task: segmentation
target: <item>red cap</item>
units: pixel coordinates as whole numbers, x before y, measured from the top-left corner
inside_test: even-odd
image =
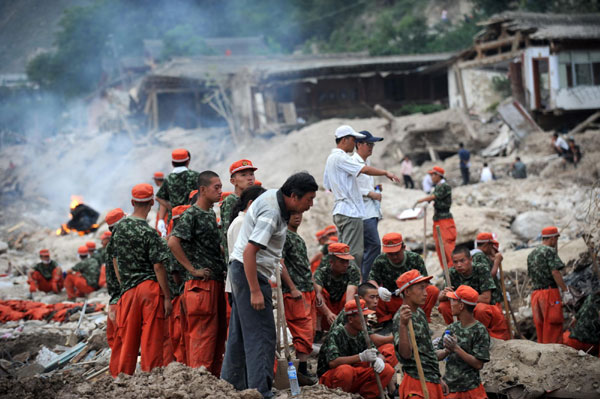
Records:
[[[429,174],[434,174],[434,173],[439,175],[443,177],[445,174],[445,170],[442,168],[438,166],[434,166],[431,170],[428,171]]]
[[[115,208],[107,213],[105,220],[108,226],[111,227],[120,221],[125,215],[124,211],[120,208]]]
[[[341,243],[333,243],[328,245],[328,253],[342,259],[348,260],[352,260],[355,259],[350,253],[350,248],[347,244]]]
[[[449,292],[445,295],[449,298],[453,299],[458,300],[468,305],[476,306],[478,301],[479,295],[477,291],[471,287],[466,285],[461,285],[453,292]]]
[[[177,149],[173,150],[172,155],[172,161],[175,162],[184,162],[189,160],[189,154],[187,150],[185,149],[179,148],[181,149]]]
[[[493,239],[492,244],[494,248],[494,249],[499,250],[499,242],[495,240],[494,241]]]
[[[321,231],[318,231],[315,235],[317,239],[318,240],[319,240],[325,235],[325,231],[323,230],[319,230]]]
[[[79,255],[87,255],[89,254],[88,247],[85,245],[79,247],[77,252],[78,252]]]
[[[254,185],[261,186],[262,186],[262,182],[261,182],[257,180],[255,180]]]
[[[153,178],[159,180],[163,180],[164,178],[164,173],[162,172],[156,172],[153,174]]]
[[[325,234],[328,234],[337,233],[337,229],[335,225],[328,225],[324,230]]]
[[[351,301],[346,302],[344,308],[344,313],[347,315],[357,314],[358,310],[357,305],[355,300],[351,300]],[[360,304],[362,311],[363,315],[366,315],[375,313],[376,312],[367,308],[365,300],[361,299],[360,300]]]
[[[89,250],[94,249],[94,250],[96,249],[96,245],[95,242],[91,241],[87,241],[89,242],[86,242],[86,246]]]
[[[383,247],[383,253],[390,253],[399,252],[403,247],[403,238],[401,234],[397,233],[389,233],[384,235],[382,239]]]
[[[177,206],[172,209],[172,219],[176,219],[180,217],[187,209],[191,207],[191,205],[179,205],[181,206]]]
[[[145,183],[141,183],[134,186],[132,190],[132,200],[139,202],[148,202],[153,200],[154,196],[153,191],[153,187],[149,184]]]
[[[101,235],[101,239],[103,240],[107,238],[109,238],[113,235],[112,234],[110,231],[106,231]]]
[[[477,235],[476,240],[479,243],[483,243],[492,242],[494,239],[492,233],[486,232],[482,232]]]
[[[330,236],[328,240],[327,244],[338,243],[339,240],[337,236]]]
[[[557,236],[560,236],[559,232],[557,227],[553,226],[549,226],[542,229],[542,238],[549,238]]]
[[[39,255],[42,256],[50,256],[50,253],[48,249],[42,249],[39,251]]]
[[[242,159],[235,162],[231,164],[229,170],[231,175],[243,170],[251,169],[254,170],[254,171],[258,169],[254,167],[251,161],[246,159]]]
[[[402,274],[396,281],[396,283],[399,288],[400,292],[402,292],[407,288],[412,285],[425,281],[431,280],[434,276],[422,276],[418,270],[414,269],[409,271]]]
[[[188,199],[192,199],[198,192],[198,190],[194,190],[192,191],[191,191],[188,197]]]

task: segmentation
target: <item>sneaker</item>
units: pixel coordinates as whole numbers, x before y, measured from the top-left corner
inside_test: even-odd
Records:
[[[318,383],[318,378],[314,375],[307,372],[306,374],[299,372],[297,372],[297,376],[298,380],[300,386],[310,386],[314,385]]]

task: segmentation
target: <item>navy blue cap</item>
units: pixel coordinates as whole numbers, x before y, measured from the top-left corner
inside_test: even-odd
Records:
[[[374,136],[369,132],[367,131],[358,132],[366,137],[365,138],[359,139],[357,139],[357,142],[361,142],[361,143],[365,142],[372,143],[378,142],[383,140],[383,138]]]

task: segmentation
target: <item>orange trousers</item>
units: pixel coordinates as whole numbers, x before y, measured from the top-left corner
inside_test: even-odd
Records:
[[[99,288],[106,286],[106,265],[102,265],[100,269],[100,273],[98,283]]]
[[[116,328],[116,315],[117,305],[115,304],[113,305],[109,305],[109,309],[107,319],[106,332],[107,336],[107,340],[109,347],[113,350],[115,340]]]
[[[320,377],[320,383],[330,388],[334,389],[339,388],[344,391],[350,393],[359,393],[364,399],[379,398],[379,393],[375,377],[375,371],[365,363],[361,362],[354,365],[345,364],[329,370]],[[392,366],[386,363],[384,369],[380,374],[381,383],[384,388],[389,384],[395,372]]]
[[[486,391],[481,383],[478,387],[467,391],[459,392],[452,392],[444,396],[444,398],[449,399],[487,399],[488,397]]]
[[[148,372],[157,367],[165,366],[168,362],[164,358],[164,346],[165,336],[168,336],[168,328],[164,313],[164,298],[158,283],[151,280],[146,280],[135,287],[125,292],[121,297],[117,306],[117,326],[114,345],[119,349],[111,353],[110,368],[111,376],[116,377],[120,372],[131,375],[135,372],[138,354],[141,344],[141,370]]]
[[[289,293],[284,294],[283,298],[286,322],[292,336],[295,349],[297,353],[309,354],[312,353],[313,340],[315,333],[315,327],[313,322],[316,318],[315,295],[315,291],[303,292],[301,299],[293,299]]]
[[[187,365],[191,367],[204,366],[214,375],[219,378],[225,350],[225,343],[227,335],[226,310],[226,304],[224,290],[224,283],[212,280],[205,281],[197,280],[187,280],[183,294],[183,302],[186,312],[186,321],[185,344],[187,355]]]
[[[389,302],[385,302],[380,299],[376,309],[377,321],[380,323],[391,320],[403,303],[402,297],[393,295]],[[435,285],[429,285],[426,287],[427,297],[426,303],[421,307],[425,313],[428,321],[430,321],[431,312],[437,302],[440,290]]]
[[[576,339],[570,337],[570,331],[566,330],[562,336],[563,344],[571,347],[577,350],[581,350],[589,353],[593,355],[599,355],[599,344],[590,344],[582,342]]]
[[[41,291],[46,293],[50,292],[59,293],[62,289],[64,285],[64,280],[62,276],[62,271],[59,267],[55,267],[52,273],[52,277],[50,280],[46,280],[40,272],[36,271],[30,272],[28,276],[29,290],[31,292]]]
[[[477,303],[474,312],[475,319],[481,322],[486,328],[490,336],[499,339],[506,340],[510,339],[510,333],[507,326],[506,320],[502,312],[501,304],[492,305],[481,303]],[[439,304],[438,309],[442,315],[446,324],[451,324],[453,321],[453,317],[451,311],[450,301],[444,301]]]
[[[405,373],[402,380],[398,390],[400,399],[417,398],[423,398],[425,397],[421,387],[420,381],[416,379]],[[426,381],[426,385],[429,395],[429,399],[443,399],[443,394],[441,384],[437,383],[433,383]]]
[[[172,345],[173,353],[175,360],[180,363],[186,364],[187,360],[185,346],[185,332],[187,329],[185,325],[185,312],[182,303],[183,300],[181,294],[173,299],[173,309],[169,319],[169,333]]]
[[[394,367],[398,364],[398,360],[395,354],[395,351],[394,346],[392,343],[390,343],[381,345],[376,349],[384,356],[386,363],[387,363],[393,367]]]
[[[322,293],[325,304],[334,314],[338,315],[344,308],[346,296],[345,294],[340,300],[336,302],[332,302],[329,293],[323,288]],[[318,315],[321,317],[321,325],[322,331],[329,331],[330,325],[326,318],[322,315]]]
[[[84,297],[95,290],[94,288],[88,285],[86,279],[78,272],[74,272],[76,273],[71,273],[66,276],[64,283],[68,298],[70,300],[74,299],[78,297]]]
[[[564,316],[562,310],[562,299],[558,288],[550,288],[548,289],[534,290],[531,296],[531,302],[533,315],[533,319],[536,329],[538,343],[562,343],[562,337]]]
[[[440,264],[443,267],[442,255],[437,236],[437,231],[436,226],[440,226],[440,230],[444,247],[444,252],[446,256],[448,267],[453,267],[451,254],[455,247],[455,243],[457,236],[457,232],[455,224],[454,219],[450,218],[448,219],[443,219],[433,222],[433,238],[435,243],[436,249]]]

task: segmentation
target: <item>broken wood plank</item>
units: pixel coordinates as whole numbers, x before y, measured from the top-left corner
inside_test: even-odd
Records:
[[[23,221],[20,222],[14,225],[7,230],[7,233],[11,233],[16,230],[25,225],[25,222]]]
[[[569,135],[572,135],[583,132],[589,125],[596,121],[596,119],[600,118],[600,111],[597,111],[582,122],[569,132]]]
[[[462,75],[462,71],[460,67],[454,67],[455,78],[457,87],[459,91],[460,97],[461,95],[462,106],[464,109],[468,109],[468,105],[465,91],[463,78]]]
[[[96,372],[92,374],[87,377],[86,378],[87,382],[88,381],[108,371],[109,367],[110,366],[106,366]]]
[[[479,60],[475,60],[465,61],[458,63],[458,68],[462,69],[481,66],[497,63],[511,59],[521,55],[522,52],[520,51],[512,51],[508,53],[501,54],[493,56],[485,57]]]

